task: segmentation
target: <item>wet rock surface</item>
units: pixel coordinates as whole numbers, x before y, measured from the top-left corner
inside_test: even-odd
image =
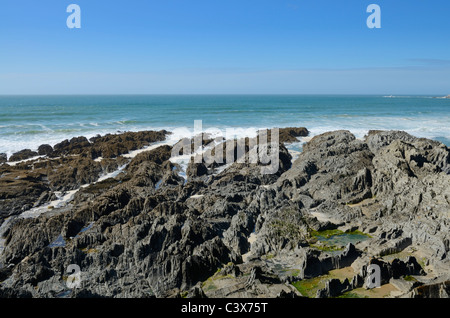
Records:
[[[369,265],[378,265],[381,270],[380,281],[391,297],[448,297],[448,282],[450,271],[450,150],[442,144],[395,131],[372,131],[361,141],[347,131],[335,131],[316,136],[303,146],[303,151],[294,162],[285,145],[308,133],[303,127],[280,130],[280,144],[276,146],[277,169],[272,173],[265,173],[268,163],[260,160],[252,161],[252,156],[275,146],[249,143],[249,139],[241,141],[246,153],[237,163],[237,141],[231,142],[231,149],[220,147],[218,141],[209,148],[213,153],[231,151],[235,160],[221,163],[190,160],[184,176],[180,166],[172,160],[173,146],[163,145],[141,153],[130,159],[122,155],[164,139],[167,132],[126,133],[88,139],[80,137],[38,150],[46,157],[14,165],[0,164],[0,297],[333,297],[364,291]],[[72,200],[63,205],[49,208],[35,217],[24,218],[15,216],[30,208],[44,206],[59,196],[75,190]],[[73,278],[67,268],[71,263],[80,267],[79,288],[67,287]],[[115,173],[110,178],[99,179],[107,173]]]
[[[309,135],[309,131],[304,127],[289,127],[287,128],[280,128],[279,131],[279,141],[283,143],[289,143],[296,142],[298,141],[297,137],[305,137]],[[269,131],[270,135],[271,131]]]
[[[24,149],[20,151],[13,154],[9,159],[10,162],[20,161],[34,157],[38,155],[38,153],[29,149]]]
[[[7,162],[7,155],[4,153],[0,153],[0,164]]]
[[[54,147],[44,144],[39,147],[37,152],[26,149],[12,155],[8,162],[4,161],[2,166],[0,158],[0,225],[6,217],[18,214],[35,206],[48,202],[53,196],[48,194],[58,192],[62,193],[80,188],[80,186],[90,184],[98,180],[100,176],[115,170],[126,162],[120,155],[147,146],[151,143],[164,140],[168,131],[145,131],[136,133],[129,132],[118,135],[108,135],[101,137],[94,137],[90,143],[85,137],[78,137],[58,143]],[[45,157],[26,161],[26,159],[36,157],[38,154]],[[105,159],[111,157],[115,160]]]

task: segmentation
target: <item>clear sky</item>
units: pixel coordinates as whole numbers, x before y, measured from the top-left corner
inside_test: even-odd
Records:
[[[0,94],[212,94],[216,93],[333,94],[450,94],[450,1],[446,0],[170,0],[1,0],[0,5]],[[70,29],[66,26],[67,6],[73,2],[81,7],[81,29]],[[365,23],[369,14],[365,11],[371,2],[381,6],[381,29],[369,29]]]

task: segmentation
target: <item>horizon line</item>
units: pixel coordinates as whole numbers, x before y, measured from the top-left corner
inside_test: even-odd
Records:
[[[388,96],[397,97],[395,96],[405,97],[409,96],[442,97],[450,96],[448,93],[434,94],[426,93],[418,94],[416,93],[412,94],[402,93],[398,94],[394,93],[35,93],[13,94],[6,94],[0,93],[0,97],[10,97],[29,96],[29,97],[36,96],[384,96]]]

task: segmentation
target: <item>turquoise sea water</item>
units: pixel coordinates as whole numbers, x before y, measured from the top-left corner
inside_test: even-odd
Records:
[[[135,95],[106,96],[96,95],[94,96],[0,96],[0,151],[9,155],[16,151],[27,148],[34,150],[41,144],[46,143],[53,145],[67,138],[78,136],[92,137],[98,134],[113,133],[120,131],[131,131],[163,129],[182,132],[180,138],[186,135],[185,127],[193,132],[195,120],[202,120],[203,129],[214,127],[223,130],[227,128],[257,129],[277,127],[300,126],[308,127],[312,135],[338,129],[348,129],[358,137],[362,137],[371,129],[393,129],[404,130],[416,136],[436,139],[450,146],[450,99],[432,98],[432,96],[368,96],[258,95]]]

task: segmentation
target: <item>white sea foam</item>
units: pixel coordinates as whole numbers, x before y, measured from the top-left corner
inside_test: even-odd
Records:
[[[100,182],[110,178],[114,178],[120,174],[126,167],[128,164],[128,163],[121,166],[116,170],[112,172],[108,173],[105,174],[99,177],[99,178],[94,184],[98,182]]]
[[[52,146],[56,144],[61,142],[66,139],[70,140],[71,138],[80,136],[84,136],[88,139],[95,136],[99,134],[104,135],[108,133],[116,133],[115,131],[107,130],[100,130],[95,132],[89,131],[81,131],[77,133],[51,132],[48,131],[43,133],[37,134],[33,134],[25,136],[19,134],[13,135],[8,136],[8,138],[2,138],[0,145],[0,153],[6,153],[8,160],[12,154],[21,150],[26,149],[30,149],[33,151],[37,151],[38,147],[43,144],[48,144]]]
[[[128,163],[121,166],[113,172],[107,173],[99,177],[98,180],[90,184],[85,184],[80,186],[80,188],[74,190],[63,192],[55,192],[57,199],[26,211],[20,214],[19,217],[24,218],[34,218],[38,216],[55,208],[60,208],[65,206],[71,201],[72,201],[76,193],[81,189],[105,180],[110,178],[114,178],[118,175],[125,169]]]
[[[26,159],[18,161],[10,162],[8,162],[8,165],[13,166],[15,166],[21,163],[28,162],[28,161],[37,160],[37,159],[45,157],[46,156],[40,155],[42,156],[36,156]]]
[[[35,207],[23,212],[18,216],[21,218],[35,218],[42,214],[51,210],[55,208],[61,208],[67,205],[71,201],[72,201],[76,193],[81,189],[105,180],[110,178],[114,178],[120,174],[127,167],[128,163],[126,163],[114,171],[109,173],[104,174],[98,178],[98,180],[90,184],[85,184],[80,186],[80,188],[74,190],[63,192],[55,192],[57,199],[39,206]],[[138,153],[159,147],[162,143],[155,143],[148,147],[143,149],[141,149],[129,154],[128,158],[133,158]]]
[[[75,194],[79,189],[63,192],[55,192],[57,199],[26,211],[25,211],[18,216],[21,218],[35,218],[44,213],[49,211],[54,208],[60,208],[66,206],[68,202],[72,200]]]
[[[139,154],[143,152],[144,152],[156,149],[157,148],[164,145],[171,145],[171,142],[157,142],[143,148],[132,151],[126,154],[122,155],[123,157],[131,159],[135,157]]]
[[[371,117],[369,122],[353,121],[329,122],[325,125],[310,125],[309,130],[311,134],[307,137],[300,137],[298,142],[286,146],[295,160],[301,151],[304,143],[309,141],[312,137],[329,131],[338,130],[348,130],[355,135],[356,138],[363,138],[370,129],[389,130],[394,129],[399,130],[403,130],[414,136],[429,138],[444,137],[450,141],[450,127],[445,126],[439,121],[445,121],[450,122],[450,117],[443,116],[436,124],[437,118],[430,118],[426,121],[422,121],[417,118],[410,118],[406,117],[401,119],[394,117],[390,118],[382,117]],[[192,156],[201,155],[206,151],[217,145],[221,137],[236,138],[253,137],[257,136],[258,130],[267,129],[251,127],[249,128],[234,128],[232,136],[227,135],[225,129],[210,128],[202,130],[213,138],[218,138],[212,144],[207,147],[202,147],[198,149],[192,154],[171,157],[170,161],[179,165],[180,168],[179,175],[186,179],[186,170]],[[172,146],[183,138],[193,138],[198,132],[186,127],[174,128],[164,141],[154,143],[141,149],[136,150],[124,155],[124,157],[131,159],[141,152],[153,150],[163,145]],[[63,193],[59,193],[58,199],[45,204],[31,209],[22,213],[19,217],[35,217],[54,208],[62,207],[72,200],[75,194],[79,189]],[[115,177],[126,168],[125,164],[113,172],[101,176],[95,183],[111,178]],[[230,166],[229,164],[216,169],[215,173],[220,173]],[[34,158],[12,163],[10,165],[15,165],[22,162],[34,159],[38,159],[43,156],[39,156]],[[82,185],[80,189],[88,185]]]
[[[310,136],[315,136],[327,132],[337,130],[348,130],[358,138],[363,138],[367,134],[369,130],[402,130],[416,137],[420,137],[432,139],[440,138],[444,138],[450,141],[450,117],[444,114],[439,118],[431,117],[425,118],[405,117],[401,118],[395,117],[370,117],[356,120],[328,121],[329,122],[322,121],[321,123],[316,125],[305,123],[305,126],[310,130]]]
[[[425,108],[422,115],[416,117],[412,115],[403,117],[395,116],[352,116],[337,115],[319,116],[312,118],[299,118],[288,124],[280,125],[275,117],[271,125],[245,127],[248,123],[241,127],[232,127],[236,138],[256,136],[258,130],[268,128],[294,126],[303,126],[308,128],[312,136],[329,131],[344,129],[349,130],[361,139],[370,130],[376,129],[381,130],[403,130],[415,136],[429,138],[446,138],[450,143],[450,115],[443,113],[438,116],[433,114],[427,114]],[[19,133],[3,136],[0,145],[0,153],[6,153],[8,158],[14,153],[23,149],[30,149],[34,151],[42,144],[48,144],[52,146],[64,140],[79,136],[84,136],[88,139],[97,135],[104,135],[108,133],[117,134],[117,126],[108,128],[92,125],[96,123],[90,123],[89,128],[83,128],[78,125],[81,129],[73,131],[51,131],[42,127],[42,133],[24,135]],[[171,146],[183,138],[193,138],[194,134],[193,122],[191,127],[141,127],[125,125],[127,131],[158,130],[164,129],[171,132],[165,141]],[[226,136],[226,130],[223,126],[216,129],[205,126],[209,124],[205,120],[203,132],[210,133],[213,137]],[[16,127],[18,132],[25,128]]]

